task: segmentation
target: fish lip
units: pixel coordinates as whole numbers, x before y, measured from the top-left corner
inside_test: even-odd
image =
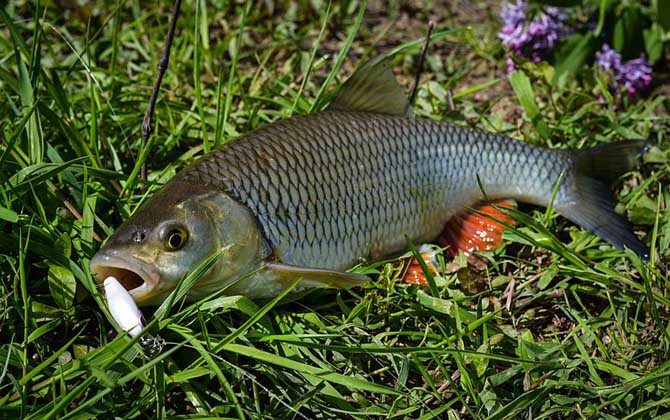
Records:
[[[119,270],[124,270],[132,273],[137,276],[142,280],[142,284],[136,287],[130,288],[122,282],[121,283],[126,289],[136,302],[144,300],[157,288],[160,279],[160,275],[157,270],[146,264],[138,260],[134,259],[129,260],[109,255],[104,252],[98,252],[90,261],[90,267],[91,273],[94,279],[98,284],[102,285],[105,279]]]

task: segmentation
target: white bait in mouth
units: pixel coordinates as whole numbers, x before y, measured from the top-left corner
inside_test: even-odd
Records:
[[[143,330],[144,326],[142,320],[143,318],[142,313],[127,290],[123,287],[115,277],[109,276],[104,281],[104,286],[106,297],[110,311],[113,317],[122,329],[128,333],[132,337],[136,336]]]

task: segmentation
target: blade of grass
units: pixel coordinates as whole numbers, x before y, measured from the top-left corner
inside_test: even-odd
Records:
[[[313,112],[322,107],[322,100],[331,83],[339,72],[360,27],[364,17],[367,6],[367,0],[365,0],[359,4],[358,14],[348,33],[347,37],[336,58],[336,62],[318,91],[310,109],[309,108],[309,113]]]
[[[233,50],[226,89],[226,95],[223,109],[223,113],[220,118],[220,125],[219,122],[219,118],[220,106],[217,112],[217,126],[216,131],[217,135],[214,146],[215,148],[220,146],[224,142],[223,133],[228,122],[232,106],[234,82],[236,77],[236,70],[239,58],[246,23],[247,15],[249,14],[252,4],[252,0],[247,0],[239,20],[239,26],[237,35],[235,39],[235,47]]]

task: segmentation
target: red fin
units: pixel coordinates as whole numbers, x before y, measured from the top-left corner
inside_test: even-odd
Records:
[[[473,207],[482,214],[467,212],[453,217],[447,224],[437,240],[439,245],[446,248],[448,253],[453,257],[457,256],[461,249],[472,263],[477,260],[473,253],[479,251],[488,251],[498,248],[502,242],[502,238],[505,227],[500,223],[494,221],[484,216],[485,215],[509,225],[515,225],[515,220],[500,210],[496,209],[493,205],[506,208],[515,208],[517,203],[512,200],[495,201],[491,204],[484,204]],[[426,287],[428,286],[425,274],[415,257],[411,259],[403,280],[406,283],[415,284]],[[434,274],[438,273],[434,260],[434,252],[420,247],[420,253],[428,269]]]
[[[416,258],[412,257],[404,277],[403,280],[405,283],[416,284],[427,287],[428,285],[425,274]],[[438,268],[437,267],[438,264],[435,255],[435,251],[427,246],[423,245],[419,248],[419,252],[428,269],[433,275],[437,275]]]
[[[452,218],[447,224],[437,241],[439,245],[447,248],[450,255],[457,256],[461,249],[468,257],[473,258],[473,252],[480,251],[488,251],[498,248],[502,242],[502,237],[505,227],[483,215],[472,212],[466,212]],[[474,207],[477,211],[507,224],[514,224],[516,220],[489,204],[484,204]],[[509,200],[493,202],[498,207],[512,208],[516,207],[516,202]]]
[[[404,283],[415,284],[422,286],[427,287],[428,283],[425,275],[416,259],[413,257],[403,279]]]

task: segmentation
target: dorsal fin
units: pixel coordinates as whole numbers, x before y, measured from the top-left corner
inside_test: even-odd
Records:
[[[384,55],[379,55],[366,63],[345,82],[331,103],[329,109],[333,110],[369,112],[411,117],[412,113],[410,103],[390,68],[390,60]]]

